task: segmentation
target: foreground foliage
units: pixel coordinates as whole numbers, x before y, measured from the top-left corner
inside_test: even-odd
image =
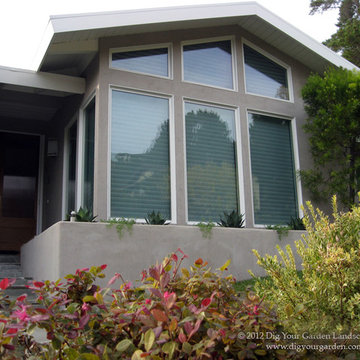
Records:
[[[260,264],[267,272],[269,279],[259,279],[255,287],[258,292],[277,305],[278,315],[286,331],[296,334],[307,332],[314,334],[359,334],[360,328],[360,206],[356,206],[349,212],[341,213],[337,210],[336,197],[333,197],[333,222],[319,210],[315,210],[311,204],[307,203],[308,209],[305,214],[304,219],[307,235],[303,235],[302,240],[296,241],[296,249],[302,263],[303,270],[300,274],[296,269],[294,255],[289,245],[285,251],[278,247],[281,262],[276,256],[260,256],[258,252],[254,250]]]
[[[121,275],[117,274],[108,282],[108,288],[101,289],[93,283],[96,279],[104,277],[103,271],[107,265],[78,270],[61,281],[33,282],[31,286],[38,296],[36,307],[32,306],[26,302],[26,296],[20,296],[14,303],[6,303],[5,299],[1,299],[0,336],[0,359],[64,359],[75,360],[87,359],[91,360],[104,359],[220,359],[286,359],[292,357],[291,353],[285,354],[284,351],[267,350],[265,346],[265,337],[251,337],[247,334],[263,334],[276,332],[277,322],[274,312],[255,294],[249,293],[244,299],[238,296],[233,288],[234,277],[222,275],[231,262],[227,261],[215,274],[202,259],[198,259],[190,269],[179,268],[186,255],[179,250],[165,258],[161,264],[157,264],[142,272],[142,281],[140,286],[134,288],[131,283],[125,282],[117,289],[109,289]],[[36,342],[30,335],[34,329],[45,331],[47,342],[43,343]],[[0,288],[5,289],[11,284],[7,279],[0,283]],[[266,340],[266,344],[276,344],[275,338]]]

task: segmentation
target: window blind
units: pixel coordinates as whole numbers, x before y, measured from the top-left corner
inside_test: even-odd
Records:
[[[113,90],[112,95],[111,153],[111,217],[144,218],[151,211],[159,212],[166,218],[171,219],[170,206],[170,178],[169,155],[169,100],[164,98]]]
[[[85,138],[84,155],[84,162],[83,185],[83,206],[92,211],[93,207],[94,178],[94,148],[95,126],[95,99],[93,99],[90,104],[86,107],[85,112],[85,133],[84,140]]]
[[[287,70],[283,67],[264,56],[245,44],[244,47],[245,72],[246,80],[246,88],[248,92],[261,95],[288,100],[289,96],[287,76]]]
[[[233,81],[232,58],[231,43],[230,39],[225,41],[220,41],[207,43],[186,45],[183,46],[184,79],[186,81],[215,86],[224,88],[233,89]]]
[[[297,207],[296,180],[294,161],[293,157],[291,131],[291,124],[289,120],[282,119],[258,114],[249,114],[249,124],[253,194],[254,211],[256,224],[273,225],[283,225],[288,223],[291,217],[298,217]]]
[[[235,141],[235,114],[232,110],[211,106],[207,106],[186,102],[185,105],[186,137],[187,181],[188,203],[188,221],[218,221],[224,211],[238,210]]]
[[[149,49],[132,51],[120,52],[114,52],[112,55],[112,67],[124,70],[133,71],[149,74],[167,77],[169,76],[168,69],[168,48],[160,48],[156,49]]]
[[[68,157],[67,162],[68,160],[67,183],[67,195],[66,210],[66,214],[70,214],[72,210],[76,211],[75,206],[75,196],[76,174],[76,163],[77,141],[77,121],[68,129]]]

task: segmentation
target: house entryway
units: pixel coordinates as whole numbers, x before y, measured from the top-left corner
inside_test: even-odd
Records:
[[[31,239],[36,233],[37,209],[40,138],[40,136],[15,133],[3,132],[0,131],[0,252],[7,251],[20,251],[21,245]]]

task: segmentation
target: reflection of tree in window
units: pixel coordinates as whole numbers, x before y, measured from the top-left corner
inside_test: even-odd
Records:
[[[151,145],[141,153],[112,153],[112,174],[117,178],[112,184],[112,216],[121,216],[139,218],[143,218],[149,212],[154,210],[160,211],[163,216],[167,218],[171,218],[170,209],[170,190],[169,147],[169,120],[167,119],[160,124],[156,137],[150,143]]]
[[[236,169],[235,162],[235,138],[233,110],[219,109],[219,111],[214,107],[203,106],[187,103],[186,124],[187,181],[188,193],[188,219],[191,221],[214,221],[218,220],[223,211],[231,211],[238,208],[237,203]],[[219,113],[227,112],[227,119],[222,119]]]
[[[296,184],[295,169],[292,149],[291,128],[289,120],[282,119],[258,114],[249,114],[249,126],[252,176],[253,182],[253,198],[255,218],[255,223],[260,224],[286,224],[290,219],[290,217],[297,217],[297,207]]]
[[[244,45],[244,51],[246,83],[246,88],[248,92],[261,95],[287,100],[289,99],[289,95],[287,75],[287,69],[281,66],[248,46]]]

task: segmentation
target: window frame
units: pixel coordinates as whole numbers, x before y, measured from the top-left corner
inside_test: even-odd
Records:
[[[92,101],[94,101],[95,109],[95,115],[94,148],[94,185],[93,194],[95,198],[95,164],[96,150],[97,146],[96,141],[97,136],[96,133],[96,125],[97,121],[96,116],[96,91],[94,90],[87,98],[80,108],[79,114],[78,127],[78,141],[77,168],[76,174],[77,182],[76,191],[75,206],[78,208],[83,205],[84,195],[84,169],[85,163],[84,159],[85,153],[85,127],[86,115],[85,113],[87,108]],[[93,205],[94,208],[94,202]]]
[[[137,45],[124,47],[110,48],[109,51],[109,68],[113,70],[119,71],[123,71],[136,74],[171,80],[173,79],[173,45],[171,42],[169,43],[152,44],[146,45]],[[168,62],[167,66],[168,76],[157,75],[145,72],[125,69],[123,69],[112,66],[112,55],[115,53],[120,53],[133,51],[152,50],[161,48],[168,48]]]
[[[237,62],[236,39],[234,34],[229,36],[215,37],[181,41],[180,45],[181,49],[181,82],[188,84],[193,84],[228,91],[238,92],[238,75]],[[184,53],[184,46],[191,45],[203,44],[215,42],[219,42],[220,41],[231,41],[231,48],[232,70],[232,77],[233,87],[229,88],[202,83],[193,81],[185,80]]]
[[[237,204],[240,214],[245,214],[245,199],[244,178],[243,163],[241,137],[240,115],[240,111],[239,107],[233,105],[216,103],[217,102],[210,102],[186,97],[182,97],[183,121],[183,144],[184,154],[183,152],[184,160],[184,176],[185,216],[185,221],[187,225],[196,225],[202,222],[200,221],[190,221],[188,215],[188,192],[187,169],[186,135],[186,118],[185,103],[190,103],[204,106],[215,107],[234,111],[234,118],[235,138],[236,144],[235,149],[236,175],[237,197]],[[246,217],[245,215],[244,226],[246,227]],[[216,222],[214,226],[217,226]]]
[[[291,66],[285,63],[266,51],[249,41],[244,38],[241,38],[242,59],[243,73],[243,82],[245,93],[250,95],[257,96],[278,101],[284,101],[288,103],[294,103],[294,95],[293,88],[292,73]],[[244,45],[248,46],[261,55],[265,57],[282,67],[286,70],[288,87],[289,99],[282,99],[265,95],[255,93],[247,91],[246,78],[246,68],[245,70],[246,65],[245,60]]]
[[[108,101],[108,145],[107,168],[108,166],[107,179],[107,219],[115,219],[111,215],[111,140],[112,116],[112,95],[113,91],[127,92],[127,93],[160,98],[168,100],[169,112],[169,162],[170,184],[170,203],[171,219],[169,219],[169,224],[177,224],[177,214],[176,191],[176,170],[175,147],[175,132],[174,99],[173,95],[156,92],[150,92],[145,90],[123,87],[113,84],[109,84]],[[146,222],[145,218],[136,218],[134,222],[141,224],[145,224]],[[124,218],[128,220],[131,218]]]
[[[246,112],[247,129],[248,143],[249,164],[250,186],[251,208],[253,223],[254,228],[266,228],[270,225],[266,224],[257,224],[255,221],[255,212],[254,199],[253,182],[251,156],[250,134],[249,127],[249,114],[255,114],[272,117],[285,120],[290,121],[291,141],[292,154],[293,158],[294,164],[295,181],[294,182],[296,194],[297,208],[299,218],[303,217],[303,209],[302,211],[303,201],[301,179],[297,175],[300,169],[299,150],[297,138],[296,118],[290,116],[274,113],[265,112],[260,110],[248,109],[247,107]],[[270,224],[274,226],[279,224]]]
[[[75,207],[74,212],[80,206],[77,202],[78,199],[77,196],[79,188],[78,187],[78,165],[80,156],[79,155],[79,149],[80,151],[79,144],[79,117],[77,114],[66,126],[64,130],[64,144],[63,167],[63,185],[62,190],[63,188],[62,201],[62,216],[65,220],[68,203],[68,190],[69,156],[69,135],[70,130],[75,123],[77,126],[76,142],[77,140],[76,149],[75,174]]]

